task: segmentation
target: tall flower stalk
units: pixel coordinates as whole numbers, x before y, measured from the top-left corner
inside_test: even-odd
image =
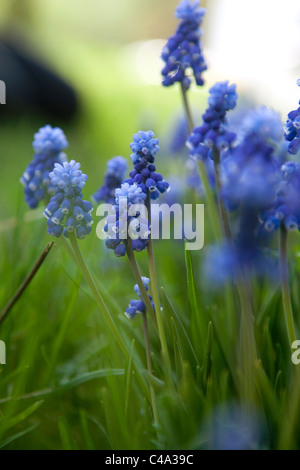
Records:
[[[188,140],[191,156],[199,160],[201,177],[207,194],[208,207],[213,223],[214,231],[218,242],[223,233],[230,251],[234,249],[230,225],[227,212],[222,199],[221,170],[221,151],[229,153],[237,136],[226,127],[226,113],[235,107],[237,99],[236,86],[225,81],[216,83],[210,90],[208,101],[208,107],[203,115],[203,125],[194,128]],[[234,267],[234,279],[240,303],[241,312],[240,335],[240,372],[241,394],[247,403],[255,401],[254,380],[254,366],[257,356],[254,334],[254,322],[251,301],[251,295],[249,291],[249,281],[238,265]],[[217,207],[205,172],[204,162],[207,158],[211,158],[214,162],[217,203]],[[228,285],[226,298],[228,306],[232,305],[231,296]]]
[[[149,306],[150,304],[150,309],[154,310],[154,305],[151,296],[147,294],[148,289],[148,285],[150,281],[148,278],[141,278],[143,289],[142,287],[143,292],[146,292],[146,296],[142,294],[140,284],[135,285],[134,289],[138,296],[139,296],[140,300],[130,300],[129,306],[126,310],[125,315],[130,319],[134,317],[138,314],[142,314],[143,325],[145,344],[147,367],[149,375],[149,386],[151,398],[154,420],[154,422],[157,426],[159,421],[157,411],[155,391],[151,383],[151,378],[153,374],[151,358],[151,352],[149,336],[147,316],[147,309],[149,312]]]
[[[289,340],[289,344],[292,345],[296,338],[296,334],[293,316],[291,299],[289,281],[289,274],[288,265],[287,250],[288,232],[284,226],[281,226],[280,231],[279,253],[280,255],[280,276],[282,297],[285,319],[288,336]]]
[[[138,184],[146,193],[145,203],[147,211],[149,228],[149,236],[147,242],[147,249],[149,270],[156,316],[159,337],[161,342],[162,354],[170,384],[172,381],[172,372],[170,359],[159,297],[153,242],[151,231],[151,200],[156,200],[158,197],[169,189],[169,184],[163,178],[161,174],[156,172],[156,167],[154,163],[156,155],[159,149],[158,145],[159,141],[154,136],[152,131],[145,132],[140,131],[133,136],[133,141],[130,146],[132,151],[131,158],[135,168],[130,172],[130,179],[126,181],[130,184]]]
[[[149,242],[147,248],[149,270],[152,287],[153,296],[158,327],[158,331],[161,343],[163,359],[165,364],[168,376],[170,383],[172,383],[172,371],[168,348],[164,325],[161,309],[158,288],[158,284],[157,280],[155,259],[154,252],[153,240],[150,233]],[[150,226],[151,226],[151,201],[149,193],[146,200],[146,205],[148,210]]]
[[[80,164],[73,160],[62,164],[56,163],[53,172],[49,173],[50,182],[54,189],[54,195],[45,209],[44,214],[47,219],[47,229],[49,234],[58,238],[62,236],[69,240],[72,248],[72,256],[76,261],[82,272],[90,288],[94,298],[111,332],[127,361],[129,361],[130,357],[129,349],[106,305],[93,277],[85,262],[78,244],[78,239],[82,239],[89,235],[91,231],[92,219],[91,215],[92,209],[92,204],[84,200],[81,192],[88,177],[80,171]],[[148,390],[144,381],[140,374],[137,372],[137,379],[147,395]]]

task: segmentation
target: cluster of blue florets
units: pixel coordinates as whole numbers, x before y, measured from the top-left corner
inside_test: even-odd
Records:
[[[107,162],[107,167],[104,179],[104,183],[92,197],[92,198],[96,203],[105,202],[103,203],[114,204],[115,202],[115,189],[119,187],[122,183],[124,181],[127,170],[127,163],[126,159],[120,156],[116,156],[111,159]]]
[[[50,182],[55,191],[55,195],[51,199],[44,212],[44,214],[47,219],[47,230],[50,235],[58,237],[62,234],[68,238],[68,234],[74,232],[77,238],[82,239],[86,237],[91,231],[93,222],[91,212],[93,208],[91,203],[83,200],[82,189],[88,177],[80,171],[80,164],[72,160],[69,162],[64,162],[63,164],[55,163],[53,171],[49,174]]]
[[[134,286],[134,290],[139,297],[139,300],[135,299],[130,301],[129,305],[130,306],[126,309],[125,314],[127,318],[131,319],[140,313],[145,313],[146,310],[146,306],[142,299],[142,296],[138,285],[137,284]],[[148,285],[151,281],[147,278],[142,276],[142,280],[146,290],[147,291],[149,290]],[[154,303],[151,296],[149,294],[148,296],[150,301],[152,305],[154,312],[155,310]]]
[[[121,185],[121,188],[117,188],[115,192],[115,198],[114,213],[107,217],[104,229],[108,237],[105,242],[107,248],[112,249],[117,257],[125,256],[128,243],[131,243],[131,249],[138,252],[145,249],[149,241],[150,227],[148,217],[143,216],[143,211],[145,200],[147,196],[141,187],[137,183],[130,184],[126,182]]]
[[[202,125],[194,129],[187,142],[191,157],[196,159],[205,160],[208,156],[212,155],[212,150],[214,146],[220,150],[228,149],[232,146],[236,138],[236,134],[228,130],[226,126],[226,112],[235,108],[237,100],[236,84],[229,85],[229,81],[216,83],[209,91],[210,93],[208,100],[209,105],[202,117],[203,121]]]
[[[156,154],[159,150],[159,140],[155,138],[153,131],[140,131],[133,136],[133,141],[130,145],[132,151],[131,158],[134,168],[129,175],[130,177],[124,181],[120,188],[115,189],[115,198],[114,213],[107,218],[104,230],[107,235],[106,245],[109,249],[113,249],[116,256],[121,257],[125,255],[129,242],[132,250],[139,252],[145,249],[149,241],[150,231],[150,223],[146,211],[146,207],[145,203],[148,195],[153,199],[157,199],[161,193],[163,193],[169,189],[169,184],[163,179],[162,175],[156,172],[156,168],[154,164]],[[132,206],[139,204],[140,208],[132,207]]]
[[[130,145],[132,152],[131,159],[135,168],[129,173],[130,178],[125,181],[131,184],[136,183],[145,192],[149,192],[151,199],[157,199],[161,193],[169,190],[169,184],[163,178],[161,174],[156,172],[156,167],[154,164],[155,156],[159,150],[159,140],[154,137],[154,133],[151,131],[143,132],[145,131],[140,131],[133,136],[133,141]]]
[[[280,140],[282,136],[282,124],[279,116],[275,111],[262,107],[256,110],[250,111],[243,121],[239,138],[239,143],[232,149],[226,153],[222,160],[222,197],[225,204],[230,210],[234,210],[241,205],[251,207],[260,211],[268,207],[274,199],[278,182],[280,178],[280,164],[277,159],[276,150],[276,145]]]
[[[299,162],[289,161],[281,166],[281,180],[279,184],[274,202],[272,204],[271,208],[260,215],[260,220],[266,231],[273,232],[281,226],[284,226],[286,230],[293,231],[299,229],[300,225],[300,166]]]
[[[295,110],[291,111],[288,115],[288,118],[286,122],[284,130],[285,132],[284,136],[286,140],[290,142],[288,148],[289,153],[296,155],[300,148],[300,106]],[[300,86],[300,78],[297,82],[298,86]],[[300,100],[299,103],[300,105]]]
[[[67,140],[62,130],[58,127],[52,128],[49,124],[40,129],[34,136],[33,146],[35,154],[33,159],[26,169],[20,180],[25,187],[24,191],[25,199],[29,207],[32,209],[36,208],[41,200],[48,201],[50,197],[54,192],[54,188],[49,179],[49,174],[53,169],[55,163],[63,163],[66,159],[66,155],[61,151],[68,146]]]
[[[169,38],[162,52],[162,58],[165,63],[162,73],[164,78],[162,82],[164,86],[170,86],[177,82],[181,82],[185,89],[190,88],[191,80],[186,74],[188,69],[192,70],[197,85],[202,86],[204,83],[202,75],[207,68],[203,55],[200,41],[202,32],[200,26],[205,12],[205,8],[199,8],[200,0],[196,0],[192,3],[188,0],[182,0],[176,10],[176,15],[181,21],[175,34]]]

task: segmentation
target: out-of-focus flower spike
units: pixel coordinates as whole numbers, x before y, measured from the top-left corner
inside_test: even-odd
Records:
[[[66,155],[61,151],[68,146],[67,140],[62,130],[58,127],[52,128],[49,124],[43,127],[34,135],[33,146],[35,154],[33,159],[26,169],[19,181],[25,186],[24,193],[25,199],[29,207],[33,209],[37,207],[40,201],[44,199],[47,201],[54,192],[54,188],[49,179],[49,174],[53,169],[55,163],[63,163],[66,159]]]

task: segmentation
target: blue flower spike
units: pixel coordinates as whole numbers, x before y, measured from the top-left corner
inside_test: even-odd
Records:
[[[126,253],[126,249],[128,241],[128,237],[131,238],[131,246],[133,251],[139,252],[144,250],[149,242],[150,228],[148,220],[143,220],[140,216],[139,222],[135,216],[130,216],[129,213],[130,207],[135,204],[144,204],[147,196],[146,192],[136,183],[132,183],[124,182],[121,186],[115,190],[115,216],[109,216],[106,220],[106,225],[103,227],[108,237],[105,242],[107,248],[114,250],[114,254],[118,257],[123,257]],[[134,236],[131,227],[132,222],[136,223]]]
[[[223,82],[218,82],[209,90],[208,107],[202,117],[203,121],[202,125],[194,129],[187,142],[187,145],[190,150],[190,156],[195,159],[202,160],[206,160],[208,156],[212,154],[211,149],[215,146],[221,151],[232,147],[235,141],[236,137],[235,133],[229,131],[227,127],[226,116],[227,112],[235,108],[238,96],[236,92],[236,84],[229,84],[228,80]]]
[[[80,163],[76,163],[74,159],[69,162],[63,162],[63,164],[55,163],[53,171],[49,174],[50,182],[54,190],[55,194],[51,199],[44,212],[44,215],[47,219],[47,230],[50,235],[57,237],[64,235],[67,239],[70,233],[74,233],[78,239],[84,239],[92,230],[91,226],[93,222],[91,214],[93,208],[91,203],[83,200],[81,191],[88,177],[80,169]]]
[[[205,60],[203,56],[201,41],[202,31],[200,27],[205,13],[205,9],[200,7],[200,0],[195,0],[191,2],[188,0],[182,0],[176,8],[175,16],[181,20],[175,34],[170,37],[163,49],[161,57],[165,63],[162,73],[163,77],[163,86],[170,86],[177,82],[181,83],[186,90],[191,86],[191,80],[187,74],[191,69],[197,85],[202,86],[204,82],[202,75],[207,68]]]
[[[159,149],[159,141],[151,130],[146,132],[140,131],[133,136],[133,141],[130,145],[132,151],[131,158],[134,168],[130,173],[130,178],[126,180],[129,184],[137,183],[145,193],[149,190],[151,200],[152,199],[156,199],[163,193],[169,190],[169,185],[163,178],[161,174],[156,172],[156,166],[154,165],[155,157]]]
[[[24,192],[25,200],[30,208],[32,209],[36,208],[41,200],[48,202],[50,197],[54,194],[54,188],[49,179],[49,174],[53,169],[55,163],[63,163],[66,159],[66,155],[61,151],[68,146],[67,140],[62,130],[58,127],[52,128],[49,124],[39,129],[40,130],[34,135],[33,146],[35,154],[33,159],[20,179],[20,181],[24,186]]]
[[[115,189],[115,216],[107,217],[104,229],[108,237],[105,242],[107,249],[112,249],[117,257],[121,257],[125,256],[129,237],[132,250],[138,252],[143,251],[148,245],[150,233],[150,222],[142,217],[142,214],[129,215],[130,207],[135,204],[140,204],[145,205],[148,194],[151,199],[157,199],[163,193],[170,191],[169,183],[164,180],[161,174],[156,172],[156,166],[154,165],[155,157],[159,150],[159,141],[151,130],[148,131],[140,131],[133,136],[133,141],[130,145],[132,151],[131,158],[134,168],[130,173],[128,178],[119,187]]]
[[[281,170],[281,179],[278,185],[276,195],[273,202],[268,210],[267,210],[260,215],[260,221],[267,232],[274,232],[282,225],[287,231],[296,231],[300,229],[300,166],[299,162],[289,161],[282,165]]]
[[[280,168],[281,164],[277,157],[276,150],[276,145],[281,141],[283,133],[281,119],[278,113],[271,109],[262,106],[247,113],[244,118],[241,125],[241,131],[238,137],[238,144],[226,154],[221,161],[222,165],[222,190],[221,195],[226,206],[229,210],[234,210],[241,206],[251,208],[259,213],[267,209],[274,199],[280,177]]]

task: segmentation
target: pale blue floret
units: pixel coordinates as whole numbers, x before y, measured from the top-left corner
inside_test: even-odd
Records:
[[[62,130],[57,127],[53,128],[49,125],[47,125],[41,128],[40,128],[38,132],[34,134],[33,147],[36,153],[52,152],[56,153],[67,147],[68,143],[66,138]]]
[[[56,163],[53,171],[49,176],[56,193],[51,199],[43,214],[47,219],[47,230],[50,235],[58,237],[62,234],[67,238],[69,233],[75,232],[77,238],[83,239],[91,232],[92,218],[90,214],[93,208],[91,203],[82,199],[81,191],[88,177],[80,171],[80,164],[73,160],[62,164]]]
[[[103,184],[98,190],[91,198],[97,203],[102,202],[114,204],[115,200],[115,189],[119,187],[122,183],[124,181],[127,169],[127,163],[126,159],[120,156],[116,156],[111,159],[107,162],[107,166]]]
[[[198,8],[200,4],[200,0],[194,0],[193,2],[189,0],[182,0],[176,8],[175,12],[175,16],[179,19],[190,21],[195,21],[200,22],[205,13],[205,8]]]
[[[117,188],[115,191],[115,200],[116,204],[120,204],[119,203],[120,198],[127,198],[128,203],[133,204],[137,204],[141,203],[145,200],[147,196],[146,195],[142,190],[142,188],[138,186],[139,185],[135,183],[130,185],[130,184],[125,182],[121,186],[121,188]]]
[[[50,183],[49,172],[52,171],[55,163],[63,163],[66,159],[66,155],[61,151],[68,146],[67,140],[62,130],[57,127],[53,129],[50,125],[46,125],[39,130],[34,136],[33,147],[35,151],[35,154],[33,159],[20,179],[21,183],[25,186],[24,193],[25,199],[30,208],[36,208],[41,200],[44,199],[48,202],[49,198],[54,192],[53,185]]]

